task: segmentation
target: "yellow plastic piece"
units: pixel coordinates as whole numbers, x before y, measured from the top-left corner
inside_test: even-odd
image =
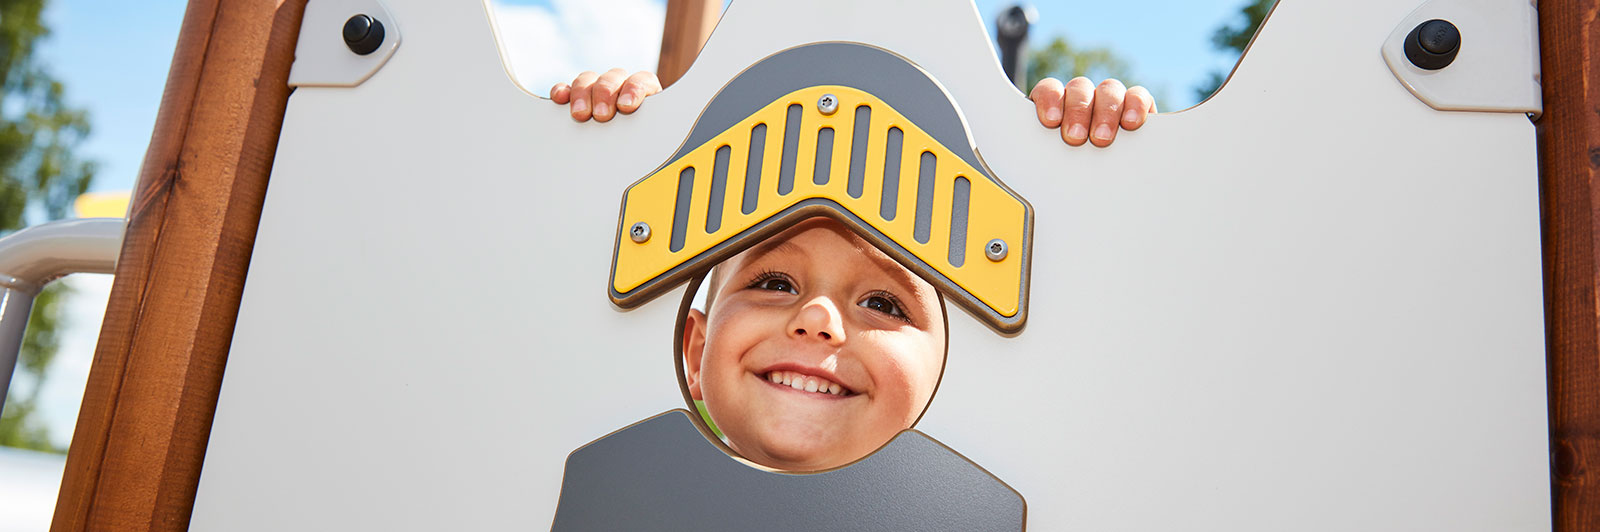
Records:
[[[801,201],[822,197],[838,204],[1006,319],[1018,315],[1022,290],[1027,207],[1022,200],[966,162],[883,101],[861,90],[824,84],[795,91],[775,101],[637,183],[626,192],[613,275],[613,290],[623,295]],[[880,216],[880,203],[884,182],[885,141],[891,127],[903,131],[896,213],[891,220]],[[964,265],[955,266],[948,260],[954,184],[958,177],[968,179],[970,186]],[[848,192],[855,109],[863,104],[871,107],[870,132],[860,198],[851,197]],[[925,244],[914,239],[920,162],[923,152],[932,152],[937,158],[929,236]],[[742,212],[751,129],[764,122],[766,129],[758,205],[749,215]],[[778,186],[788,108],[798,103],[803,110],[791,192],[779,195]],[[730,146],[719,230],[705,232],[716,152],[722,146]],[[670,250],[680,174],[687,167],[695,168],[683,247],[675,252]],[[830,176],[824,185],[813,184],[818,130],[834,128]],[[998,237],[1012,249],[1004,259],[992,262],[985,254],[986,244]],[[830,92],[840,99],[837,112],[825,116],[816,108],[819,97]],[[637,222],[648,223],[653,233],[649,240],[637,244],[626,233]]]
[[[121,218],[125,216],[127,212],[131,194],[128,190],[123,192],[97,193],[85,193],[77,197],[74,202],[74,208],[78,217],[83,218],[100,217]]]

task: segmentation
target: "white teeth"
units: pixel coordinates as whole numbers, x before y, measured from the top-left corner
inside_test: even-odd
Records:
[[[771,371],[766,378],[773,383],[788,386],[798,390],[816,393],[844,396],[849,393],[840,385],[827,380],[787,371]]]

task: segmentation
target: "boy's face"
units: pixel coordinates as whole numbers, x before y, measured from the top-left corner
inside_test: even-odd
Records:
[[[745,458],[770,467],[789,470],[817,470],[842,466],[865,456],[914,423],[928,403],[939,380],[945,349],[944,319],[935,289],[836,221],[818,217],[801,223],[721,264],[710,316],[691,310],[684,333],[685,378],[693,398],[705,401],[706,409],[731,446]]]

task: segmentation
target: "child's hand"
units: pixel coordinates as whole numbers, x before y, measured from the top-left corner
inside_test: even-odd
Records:
[[[1030,93],[1030,99],[1035,102],[1038,119],[1047,128],[1060,128],[1062,139],[1070,146],[1081,146],[1086,140],[1098,147],[1106,147],[1114,141],[1118,129],[1136,130],[1143,125],[1148,114],[1156,112],[1155,101],[1148,91],[1139,85],[1128,89],[1118,80],[1106,79],[1097,86],[1081,75],[1063,85],[1059,80],[1048,78],[1041,80]]]
[[[569,111],[575,121],[582,122],[592,118],[599,122],[606,122],[612,119],[618,111],[626,114],[634,112],[642,103],[645,97],[658,93],[663,89],[656,75],[646,71],[637,72],[629,76],[621,68],[614,68],[602,74],[587,71],[580,74],[570,84],[560,83],[551,88],[550,97],[557,104],[570,104]]]

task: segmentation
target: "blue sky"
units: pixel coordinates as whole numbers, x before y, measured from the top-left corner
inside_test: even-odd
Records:
[[[123,191],[132,189],[153,125],[186,3],[175,0],[128,2],[101,0],[53,0],[45,15],[53,33],[39,52],[50,68],[66,85],[68,102],[89,110],[93,131],[81,152],[101,165],[93,187],[94,191]],[[1192,88],[1214,70],[1229,70],[1237,58],[1213,49],[1209,38],[1218,26],[1233,19],[1246,0],[1127,0],[1108,2],[1038,0],[1032,3],[1040,16],[1030,38],[1037,46],[1060,34],[1079,45],[1110,47],[1131,64],[1131,76],[1152,88],[1163,111],[1176,111],[1196,103]],[[542,94],[553,81],[585,69],[654,68],[665,0],[504,0],[495,7],[513,66],[531,89]],[[72,324],[45,393],[45,412],[57,440],[64,444],[70,436],[110,283],[107,276],[77,276],[67,281],[80,290],[68,317]],[[987,24],[998,12],[1014,3],[1010,0],[976,0]]]
[[[127,2],[100,0],[53,0],[46,16],[54,32],[41,51],[53,70],[67,85],[69,100],[90,110],[94,130],[83,152],[101,163],[94,187],[97,191],[130,190],[151,131],[185,4],[174,0]],[[1064,35],[1079,45],[1109,46],[1132,64],[1132,75],[1163,97],[1162,110],[1177,110],[1194,104],[1193,88],[1210,70],[1228,70],[1237,58],[1213,50],[1208,39],[1217,26],[1231,19],[1245,0],[1185,0],[1058,1],[1040,0],[1032,3],[1040,15],[1031,39],[1041,45],[1054,35]],[[560,17],[557,8],[618,3],[664,5],[663,0],[508,0],[502,4],[547,11],[559,22],[594,23],[593,17]],[[977,4],[987,23],[1013,1],[1009,0],[977,0]],[[606,32],[569,27],[566,34],[600,36]],[[654,62],[655,48],[638,50],[647,68]],[[589,54],[595,60],[613,59],[614,54]],[[581,68],[609,68],[611,62]],[[565,59],[576,62],[584,56]]]

